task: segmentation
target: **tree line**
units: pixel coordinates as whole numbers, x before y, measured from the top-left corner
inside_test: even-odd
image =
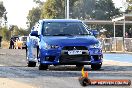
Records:
[[[114,3],[113,4],[112,0],[70,0],[70,18],[77,19],[75,18],[83,20],[87,19],[87,20],[91,19],[98,20],[109,20],[110,18],[110,17],[120,14],[120,10],[117,8],[115,8]],[[34,2],[39,3],[41,3],[38,7],[34,8],[33,9],[29,11],[29,13],[27,17],[29,25],[29,28],[31,28],[35,23],[37,21],[40,19],[51,18],[51,19],[54,18],[65,18],[65,5],[66,0],[47,0],[46,2],[42,2],[39,0],[34,0]]]
[[[12,25],[9,27],[0,25],[0,36],[2,36],[4,40],[9,40],[11,36],[20,35],[28,35],[31,29],[39,19],[50,19],[65,18],[65,10],[66,0],[47,0],[44,2],[40,0],[33,0],[37,5],[37,7],[33,7],[29,12],[27,18],[28,22],[27,20],[28,29],[26,30],[25,30],[22,28],[20,28],[16,25]],[[111,17],[118,15],[119,15],[122,13],[124,13],[119,9],[121,8],[116,8],[112,0],[70,0],[69,7],[70,5],[70,18],[84,20],[111,20]],[[107,32],[105,32],[105,35],[113,36],[113,25],[90,25],[91,28],[95,29],[100,30],[103,28],[107,30]],[[6,9],[3,4],[3,2],[0,2],[0,18],[5,20],[5,26],[8,19],[5,13],[6,13]],[[128,6],[125,12],[127,13],[131,13],[132,11],[132,0],[126,0],[127,2],[127,6]],[[122,30],[118,30],[116,33],[117,36],[122,36]],[[132,28],[132,26],[131,25],[127,26],[126,27],[126,31],[130,32],[131,30],[128,29]],[[120,26],[115,27],[118,29],[122,29],[122,27]]]
[[[116,8],[112,0],[70,0],[70,18],[84,20],[111,20],[112,17],[120,14],[123,13],[120,9],[121,8]],[[66,0],[47,0],[44,2],[43,2],[40,0],[33,0],[38,6],[39,7],[35,7],[30,10],[28,16],[27,15],[28,22],[27,22],[29,26],[28,29],[30,31],[32,27],[35,23],[36,22],[40,19],[45,19],[49,18],[53,19],[60,18],[65,18],[65,10]],[[113,36],[113,25],[91,25],[89,26],[95,29],[99,30],[103,29],[102,28],[107,30],[108,31],[104,33],[106,34],[104,35]],[[132,6],[130,1],[132,1],[132,0],[127,0],[128,6],[128,7],[125,12],[127,12],[127,13],[132,11]],[[122,36],[122,30],[118,30],[117,34],[115,35],[119,36]],[[118,29],[122,29],[122,27],[120,26],[115,27]],[[128,31],[130,27],[131,29],[131,26],[127,26],[126,28]]]
[[[0,37],[2,37],[2,40],[8,40],[6,41],[11,40],[9,39],[13,36],[17,36],[28,35],[28,31],[23,29],[24,28],[20,28],[16,25],[11,25],[8,27],[7,25],[8,19],[6,15],[7,11],[6,13],[6,9],[5,6],[4,6],[2,1],[0,1]]]

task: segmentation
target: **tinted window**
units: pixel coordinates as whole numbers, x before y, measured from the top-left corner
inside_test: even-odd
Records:
[[[91,35],[91,34],[86,28],[83,23],[79,22],[46,22],[45,24],[44,22],[43,31],[43,35],[52,35],[50,36],[54,35],[52,36],[57,35]]]

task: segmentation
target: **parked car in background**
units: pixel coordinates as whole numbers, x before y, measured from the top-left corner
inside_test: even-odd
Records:
[[[21,36],[17,38],[16,39],[16,40],[14,44],[15,49],[25,49],[26,47],[27,36]]]

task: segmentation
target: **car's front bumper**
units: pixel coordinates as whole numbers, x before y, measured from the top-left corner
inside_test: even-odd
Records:
[[[64,65],[74,65],[81,64],[85,65],[96,64],[102,63],[102,53],[99,48],[98,50],[95,49],[89,49],[89,51],[87,50],[83,50],[84,53],[81,55],[68,55],[68,50],[63,50],[59,49],[49,50],[40,49],[40,54],[39,59],[40,57],[40,63],[42,64],[53,65],[51,64],[56,65],[61,65],[59,64]]]

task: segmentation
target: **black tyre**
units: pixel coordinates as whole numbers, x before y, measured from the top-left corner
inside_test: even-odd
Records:
[[[37,45],[37,58],[38,62],[40,62],[39,58],[40,50],[39,52],[39,47]]]
[[[35,67],[36,66],[36,62],[30,61],[28,61],[27,65],[28,63],[28,67]]]
[[[27,57],[27,45],[25,49],[26,51],[26,59]]]
[[[92,64],[91,66],[92,70],[97,70],[101,69],[102,63],[98,64]]]
[[[40,64],[39,66],[39,70],[47,70],[48,69],[48,65],[46,65]]]

